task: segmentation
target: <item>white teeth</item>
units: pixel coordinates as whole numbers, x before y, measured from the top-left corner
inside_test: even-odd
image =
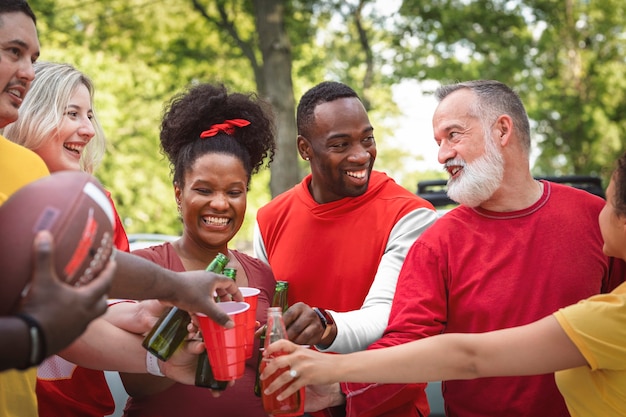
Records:
[[[357,172],[347,171],[346,172],[347,175],[355,178],[361,179],[365,178],[366,174],[367,174],[366,170],[362,170]]]
[[[83,145],[69,144],[64,144],[63,147],[71,151],[76,152],[80,154],[84,146]]]
[[[16,97],[22,98],[21,92],[18,90],[13,89],[9,89],[8,92],[13,95],[18,96]]]
[[[207,217],[203,218],[203,220],[206,224],[213,225],[224,226],[228,224],[229,223],[229,219],[220,217]]]

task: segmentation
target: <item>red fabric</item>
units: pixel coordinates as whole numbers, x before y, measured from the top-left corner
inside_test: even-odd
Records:
[[[548,315],[560,308],[611,288],[624,280],[624,265],[621,261],[612,266],[602,251],[602,242],[597,219],[604,202],[591,194],[562,185],[544,182],[544,195],[534,206],[518,212],[497,213],[460,207],[442,217],[421,236],[408,253],[399,278],[388,327],[384,336],[369,348],[375,348],[396,345],[443,332],[480,332],[526,324]],[[496,378],[443,382],[447,417],[530,416],[569,417],[562,397],[556,387],[553,374],[540,376]],[[401,391],[402,385],[345,384],[350,416],[380,415],[405,417],[407,412],[386,401],[396,388],[395,404],[402,399],[405,404],[416,400],[410,390]],[[615,276],[609,277],[610,269]]]
[[[115,220],[114,229],[114,244],[117,249],[121,251],[128,252],[130,251],[129,241],[122,222],[115,206],[114,202],[111,197],[111,192],[106,191],[107,196],[109,199],[113,207],[114,216]]]
[[[347,197],[340,200],[324,204],[315,203],[308,190],[312,175],[307,176],[299,185],[277,197],[257,212],[257,219],[270,264],[277,280],[289,281],[288,301],[290,305],[298,301],[336,311],[352,311],[360,308],[369,290],[386,247],[389,234],[398,220],[410,212],[423,207],[433,208],[429,204],[398,185],[390,178],[381,172],[373,171],[367,192],[360,197]],[[292,249],[297,248],[298,254]]]
[[[96,371],[71,364],[67,361],[74,369],[69,378],[62,378],[50,380],[37,379],[36,390],[38,402],[38,412],[40,417],[57,417],[61,411],[62,416],[87,416],[100,417],[112,414],[115,410],[115,404],[102,371]]]
[[[59,416],[59,410],[63,410],[63,417],[75,416],[80,417],[100,417],[112,414],[115,410],[115,404],[103,372],[73,365],[74,370],[69,374],[58,374],[57,377],[47,378],[37,378],[36,390],[38,405],[38,412],[40,417]],[[106,191],[106,195],[109,199],[113,208],[115,222],[114,227],[114,246],[121,251],[129,252],[129,242],[110,192]],[[69,363],[62,360],[57,365],[64,366]],[[50,360],[56,360],[53,356]]]
[[[250,125],[249,121],[242,119],[233,119],[229,120],[225,120],[224,123],[212,125],[208,130],[204,131],[200,134],[200,138],[208,138],[217,135],[220,131],[225,133],[227,135],[232,135],[234,132],[236,127],[244,127]]]
[[[262,408],[261,399],[254,395],[254,387],[257,365],[257,354],[247,361],[244,376],[236,381],[235,385],[226,389],[219,398],[213,398],[208,389],[180,384],[175,384],[166,390],[156,394],[138,398],[130,398],[125,409],[125,416],[130,417],[144,416],[149,417],[204,417],[208,415],[215,417],[268,417]],[[236,251],[231,251],[245,270],[249,282],[248,286],[260,289],[257,311],[256,320],[263,324],[267,318],[267,310],[274,295],[275,283],[274,277],[269,267],[257,259]],[[132,253],[150,260],[168,269],[176,271],[184,271],[183,264],[170,243],[136,251]],[[259,338],[255,340],[255,352],[258,351]]]
[[[360,308],[370,288],[385,250],[389,234],[398,221],[408,213],[424,207],[433,209],[431,205],[398,185],[384,173],[373,171],[367,192],[360,197],[347,197],[334,202],[319,204],[313,199],[308,190],[311,174],[291,190],[279,196],[258,211],[257,220],[265,246],[269,262],[277,279],[289,282],[288,300],[290,305],[299,301],[337,311],[352,311]],[[418,396],[420,408],[426,415],[429,411],[423,383],[411,391],[411,397]],[[330,415],[328,410],[311,415],[318,417]],[[293,248],[297,248],[299,253],[294,253]]]

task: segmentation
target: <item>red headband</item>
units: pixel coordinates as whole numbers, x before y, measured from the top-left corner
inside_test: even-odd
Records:
[[[221,131],[228,135],[232,135],[235,131],[235,127],[242,127],[250,125],[250,122],[244,119],[229,119],[231,120],[226,120],[222,123],[212,125],[208,130],[204,131],[200,134],[200,138],[205,138],[212,137],[216,135]]]

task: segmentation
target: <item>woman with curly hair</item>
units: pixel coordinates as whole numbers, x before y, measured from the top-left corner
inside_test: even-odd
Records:
[[[269,106],[253,94],[229,93],[223,85],[200,84],[173,98],[164,116],[160,136],[162,149],[169,159],[173,178],[174,195],[183,225],[183,232],[180,240],[133,252],[174,271],[204,269],[219,252],[229,257],[228,267],[237,269],[236,283],[240,286],[254,287],[261,289],[257,310],[257,321],[263,323],[274,292],[275,280],[270,268],[256,259],[228,247],[229,243],[239,230],[244,220],[251,176],[272,160],[275,148],[274,128]],[[217,397],[207,388],[183,385],[158,376],[131,374],[120,375],[130,397],[125,410],[125,416],[214,416],[243,417],[266,416],[259,398],[254,395],[256,360],[255,356],[247,361],[244,376]]]

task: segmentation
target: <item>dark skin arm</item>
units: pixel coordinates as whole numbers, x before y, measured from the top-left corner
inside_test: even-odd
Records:
[[[117,268],[110,294],[111,298],[125,298],[141,300],[148,299],[157,299],[169,305],[175,305],[184,310],[191,312],[200,312],[205,314],[221,325],[230,327],[234,324],[225,313],[216,306],[212,295],[215,291],[221,297],[229,295],[236,301],[243,301],[243,298],[237,286],[231,279],[218,274],[204,271],[173,272],[138,256],[118,251],[116,254]]]
[[[31,287],[18,312],[27,314],[37,321],[42,329],[46,344],[45,356],[59,352],[83,333],[91,321],[105,312],[107,307],[107,296],[116,266],[115,261],[110,261],[104,270],[89,284],[79,287],[71,287],[60,280],[56,275],[53,264],[53,244],[51,235],[46,230],[38,234],[34,240],[34,267]],[[0,370],[23,367],[28,363],[31,344],[27,323],[15,317],[8,316],[0,318],[0,333],[3,337],[0,343]]]

